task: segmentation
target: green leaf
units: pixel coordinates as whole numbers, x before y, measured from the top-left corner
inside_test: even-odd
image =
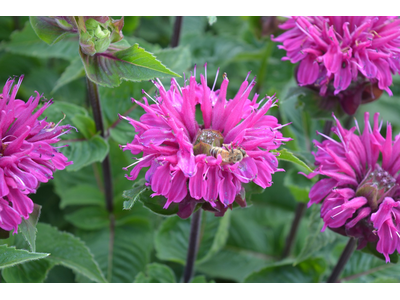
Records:
[[[67,33],[66,31],[58,26],[56,20],[52,18],[48,17],[40,16],[30,16],[30,23],[38,37],[45,42],[50,45],[54,44],[63,38]]]
[[[65,156],[68,157],[69,161],[73,161],[73,164],[66,167],[66,171],[77,171],[88,165],[89,165],[95,162],[102,162],[106,156],[109,150],[109,144],[99,135],[95,135],[91,139],[82,141],[76,141],[69,143],[69,146],[62,148],[62,151]]]
[[[308,172],[312,172],[313,170],[305,163],[293,154],[286,149],[282,149],[278,150],[279,154],[278,159],[288,161],[298,166],[302,169],[306,170]]]
[[[65,85],[81,77],[85,76],[84,68],[81,59],[77,56],[75,59],[71,61],[70,65],[65,69],[61,76],[57,81],[52,91],[52,93],[53,93]]]
[[[61,232],[47,224],[38,223],[37,228],[38,228],[37,241],[37,250],[42,251],[49,252],[51,255],[46,259],[53,264],[60,264],[72,269],[77,272],[97,282],[105,282],[105,279],[99,268],[99,267],[92,254],[83,242],[78,238],[67,232]]]
[[[36,236],[37,231],[36,226],[38,222],[39,216],[40,218],[41,206],[34,203],[34,207],[32,212],[29,216],[29,220],[25,220],[23,217],[21,223],[19,226],[19,232],[22,233],[29,245],[32,252],[36,252],[36,248],[35,244]]]
[[[72,213],[65,215],[65,219],[71,223],[76,227],[81,229],[90,230],[95,230],[107,227],[110,223],[109,218],[109,214],[104,208],[100,207],[84,207]]]
[[[182,219],[177,216],[166,219],[165,221],[164,221],[156,235],[155,242],[156,254],[159,259],[177,262],[183,264],[185,264],[189,239],[190,227],[190,219]],[[230,216],[230,211],[227,211],[224,217],[216,217],[210,213],[204,213],[202,223],[200,234],[199,248],[197,257],[196,264],[200,264],[208,260],[212,257],[225,245],[228,235]]]
[[[147,264],[150,263],[150,256],[152,249],[153,231],[147,219],[141,219],[137,218],[131,220],[129,224],[115,227],[114,231],[110,231],[110,227],[95,231],[79,231],[79,236],[85,241],[86,245],[90,248],[99,264],[103,273],[109,282],[133,282],[137,274],[145,270]],[[84,281],[81,278],[80,282]]]
[[[246,283],[302,283],[319,282],[321,275],[326,269],[327,265],[324,259],[320,258],[316,258],[305,261],[295,266],[293,266],[291,261],[285,262],[280,262],[276,265],[268,266],[259,271],[253,273],[248,276],[244,281]]]
[[[148,265],[147,264],[145,272],[141,272],[137,275],[135,279],[135,283],[176,283],[175,275],[171,268],[165,265],[157,263],[153,263]]]
[[[43,282],[46,278],[49,271],[50,271],[54,264],[49,261],[50,260],[44,259],[36,260],[27,262],[11,267],[3,269],[2,275],[6,282],[11,283],[39,283]]]
[[[139,199],[142,203],[144,207],[148,209],[154,213],[161,216],[172,216],[176,215],[179,209],[178,204],[174,203],[170,203],[172,204],[166,209],[163,208],[167,200],[166,198],[162,196],[157,196],[153,197],[149,196],[154,193],[152,190],[148,189],[141,193]]]
[[[192,67],[192,59],[189,47],[187,46],[179,46],[181,47],[163,49],[154,51],[154,53],[157,57],[158,60],[162,61],[162,63],[175,71],[176,73],[181,74],[187,70]]]
[[[34,31],[29,22],[28,21],[22,31],[14,31],[11,36],[11,40],[8,42],[3,42],[0,48],[8,52],[14,53],[22,55],[48,59],[49,58],[60,58],[68,60],[74,60],[78,55],[78,40],[77,36],[69,36],[65,37],[62,43],[58,43],[50,46],[41,40]]]
[[[130,210],[140,197],[140,195],[148,188],[144,185],[145,181],[144,178],[142,178],[134,183],[133,188],[129,190],[124,191],[122,196],[127,199],[128,199],[128,201],[124,201],[123,205],[123,209],[126,210]]]
[[[202,275],[201,275],[194,277],[191,281],[191,283],[214,283],[216,282],[212,280],[208,282],[207,281],[206,277]]]
[[[313,256],[320,250],[324,247],[332,243],[336,238],[337,234],[329,230],[325,230],[324,232],[321,232],[324,223],[320,216],[320,206],[313,205],[311,209],[311,214],[309,218],[308,229],[309,234],[306,239],[305,244],[301,252],[296,258],[295,265]]]
[[[295,199],[296,201],[306,203],[309,201],[309,193],[310,189],[314,183],[313,182],[297,172],[298,171],[294,169],[290,169],[285,175],[284,182],[284,186],[288,188]]]
[[[9,247],[6,245],[0,245],[0,269],[7,267],[9,267],[25,262],[33,260],[41,259],[46,257],[50,254],[48,253],[33,253],[26,251],[28,250],[17,249],[14,247]]]
[[[239,282],[243,281],[246,276],[255,271],[258,270],[271,263],[271,260],[267,259],[261,255],[253,255],[255,253],[243,251],[239,249],[228,246],[217,253],[214,257],[200,265],[196,266],[196,271],[204,273],[213,278],[219,278],[233,280]]]
[[[121,85],[121,80],[140,81],[153,79],[156,77],[173,76],[180,77],[179,75],[173,72],[166,67],[150,53],[139,47],[138,43],[126,49],[108,53],[96,53],[95,55],[91,56],[85,54],[80,51],[81,56],[85,69],[85,71],[90,80],[100,85],[110,87],[115,87]]]
[[[96,133],[95,123],[93,119],[87,116],[79,114],[77,114],[71,118],[71,120],[80,133],[87,139],[89,139],[95,135]]]
[[[60,205],[62,209],[68,206],[75,205],[95,205],[104,206],[104,194],[100,191],[98,187],[86,184],[81,184],[83,185],[79,185],[66,189],[62,194]]]

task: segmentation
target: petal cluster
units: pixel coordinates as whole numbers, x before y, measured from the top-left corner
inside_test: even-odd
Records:
[[[253,182],[264,188],[269,187],[272,183],[272,173],[279,171],[276,153],[270,151],[278,148],[282,143],[291,139],[284,138],[279,130],[281,126],[275,117],[265,114],[276,102],[274,97],[268,97],[257,103],[258,93],[250,100],[249,95],[255,84],[254,80],[249,83],[246,78],[233,99],[227,100],[228,78],[224,75],[220,90],[214,91],[215,82],[211,89],[207,86],[206,77],[200,74],[200,83],[196,83],[196,76],[191,76],[187,85],[181,87],[173,77],[170,88],[166,90],[159,80],[154,82],[160,95],[154,98],[147,95],[151,102],[145,97],[142,102],[132,99],[145,110],[139,121],[126,117],[120,116],[129,121],[137,133],[133,141],[122,147],[123,151],[130,150],[134,155],[143,153],[142,157],[135,162],[128,179],[135,180],[143,167],[149,167],[145,176],[147,183],[154,192],[152,196],[161,195],[167,199],[164,208],[168,208],[171,203],[179,203],[180,217],[189,217],[194,207],[193,203],[204,203],[203,208],[213,210],[218,215],[223,215],[226,210],[244,190],[242,183]],[[203,123],[199,124],[196,120],[196,109],[202,115]]]
[[[61,135],[71,130],[69,125],[61,126],[38,119],[43,112],[52,102],[51,100],[38,108],[39,101],[41,97],[36,91],[36,97],[32,97],[26,102],[15,98],[24,76],[21,76],[17,84],[13,88],[14,80],[10,78],[6,83],[0,96],[0,228],[9,231],[13,229],[15,234],[23,218],[28,219],[30,214],[33,210],[33,202],[27,195],[35,192],[41,182],[46,182],[51,179],[54,171],[58,169],[63,169],[73,162],[67,162],[67,158],[50,144],[58,142]]]
[[[326,138],[323,142],[313,141],[318,149],[314,154],[316,170],[306,177],[311,178],[319,174],[323,176],[312,188],[309,195],[310,199],[308,206],[322,202],[321,211],[321,217],[324,221],[323,231],[328,227],[337,232],[359,238],[359,248],[363,248],[369,242],[373,243],[377,242],[377,251],[383,254],[387,261],[395,249],[400,250],[400,217],[400,191],[399,187],[400,181],[399,175],[400,167],[400,134],[392,141],[392,126],[388,123],[385,139],[379,132],[383,123],[379,123],[379,113],[374,114],[374,125],[369,124],[369,113],[364,114],[364,129],[361,134],[358,124],[349,130],[343,128],[339,121],[335,118],[337,125],[331,129],[339,139],[334,139],[322,134]]]
[[[329,86],[333,86],[335,95],[349,88],[352,82],[367,80],[371,82],[377,82],[379,89],[384,90],[393,95],[389,87],[392,83],[392,74],[399,73],[400,67],[399,57],[400,49],[400,21],[398,17],[353,16],[345,17],[341,16],[319,17],[303,16],[305,17],[292,17],[280,26],[286,31],[276,39],[272,37],[274,41],[284,43],[278,47],[287,51],[287,56],[282,60],[289,60],[293,63],[300,62],[297,74],[297,79],[300,85],[315,85],[320,87],[320,94],[325,95]]]

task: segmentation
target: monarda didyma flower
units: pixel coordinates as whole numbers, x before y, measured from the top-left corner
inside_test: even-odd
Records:
[[[278,148],[282,143],[291,139],[284,138],[279,130],[283,126],[278,123],[276,118],[265,114],[276,102],[274,97],[267,97],[257,103],[258,93],[251,100],[247,99],[255,84],[254,80],[249,83],[246,78],[233,100],[226,100],[229,79],[224,75],[220,90],[214,92],[215,82],[212,90],[207,86],[206,77],[200,74],[201,84],[196,83],[196,68],[193,75],[189,79],[189,84],[181,88],[173,77],[168,92],[158,79],[155,83],[160,95],[154,99],[147,95],[153,103],[149,104],[145,97],[143,103],[132,99],[146,111],[139,121],[121,116],[133,125],[137,134],[132,142],[121,148],[130,151],[135,155],[143,152],[143,156],[134,163],[128,179],[135,180],[143,167],[150,167],[145,175],[146,183],[154,192],[151,196],[162,195],[167,199],[164,208],[168,208],[171,203],[179,203],[179,216],[186,218],[190,216],[197,203],[203,203],[203,209],[214,211],[217,216],[223,215],[228,207],[235,202],[245,207],[243,183],[252,181],[263,188],[271,187],[272,181],[271,174],[284,169],[278,169],[277,153],[269,151]],[[202,110],[203,124],[196,122],[196,104]]]
[[[41,97],[36,91],[36,97],[32,97],[26,102],[15,98],[24,76],[20,76],[18,84],[12,88],[14,80],[7,81],[0,96],[0,199],[0,228],[7,231],[14,229],[15,234],[18,230],[18,225],[22,222],[21,218],[28,219],[33,210],[34,205],[32,201],[27,195],[35,192],[41,182],[46,182],[51,179],[54,171],[58,169],[63,169],[73,162],[67,162],[67,158],[50,144],[58,142],[60,136],[70,130],[70,125],[60,126],[51,122],[49,123],[44,120],[39,121],[38,118],[52,102],[51,99],[35,112]]]
[[[327,227],[341,234],[358,238],[358,249],[365,247],[368,242],[373,243],[377,242],[376,249],[386,257],[386,263],[390,261],[389,255],[396,250],[400,253],[400,191],[399,187],[400,179],[399,175],[400,167],[400,134],[392,141],[392,130],[391,125],[387,124],[386,139],[380,133],[382,122],[379,126],[379,113],[374,114],[374,124],[373,129],[369,122],[369,113],[365,113],[364,120],[364,129],[361,135],[358,125],[349,130],[344,129],[335,117],[337,125],[331,129],[338,136],[339,142],[322,134],[327,139],[322,142],[314,141],[319,150],[314,153],[317,169],[306,177],[311,178],[319,174],[326,177],[316,183],[309,192],[310,199],[309,206],[322,201],[321,214],[324,224],[322,231]]]
[[[374,100],[380,96],[380,90],[386,90],[390,96],[392,93],[389,87],[392,83],[392,74],[398,73],[400,69],[399,55],[400,51],[400,19],[396,17],[378,17],[374,16],[364,17],[357,16],[353,17],[332,16],[326,17],[316,16],[318,17],[293,17],[280,26],[286,32],[276,38],[271,37],[274,41],[283,43],[279,48],[286,50],[287,56],[281,60],[289,60],[293,63],[300,62],[296,74],[296,78],[300,86],[307,86],[318,90],[322,96],[336,95],[346,113],[353,115],[360,104]]]

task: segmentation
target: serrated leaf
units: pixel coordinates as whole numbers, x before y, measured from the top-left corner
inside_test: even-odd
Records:
[[[315,205],[310,209],[312,210],[311,214],[309,218],[309,222],[308,229],[309,235],[307,236],[305,244],[301,252],[296,259],[295,264],[299,263],[314,255],[314,254],[325,246],[328,245],[334,241],[336,237],[336,233],[332,232],[333,231],[327,230],[321,233],[321,229],[323,226],[323,221],[320,216],[320,206]]]
[[[45,42],[50,45],[57,42],[63,38],[67,33],[66,31],[59,27],[54,19],[49,17],[39,16],[30,16],[30,22],[32,27],[39,38]]]
[[[172,76],[181,77],[166,67],[150,53],[146,51],[137,44],[136,44],[126,49],[108,53],[97,53],[92,56],[87,55],[80,51],[81,58],[85,68],[85,71],[90,80],[91,80],[97,84],[108,87],[115,87],[120,85],[122,80],[137,81],[149,80],[157,77]]]
[[[185,264],[189,239],[190,227],[190,219],[183,220],[177,216],[166,219],[155,236],[155,246],[158,259],[177,262],[183,264]],[[210,213],[204,213],[200,235],[199,248],[196,261],[196,264],[200,264],[208,260],[212,257],[225,245],[228,235],[230,216],[230,211],[227,211],[224,217],[216,217]]]
[[[73,161],[73,164],[66,167],[66,171],[77,171],[88,165],[89,165],[95,162],[102,162],[106,156],[109,150],[109,145],[101,136],[97,135],[88,140],[71,142],[68,147],[61,148],[63,153],[70,161]]]
[[[126,210],[130,210],[137,201],[139,200],[140,196],[147,188],[144,184],[145,182],[144,178],[142,178],[134,183],[133,188],[129,190],[124,191],[122,196],[127,199],[128,199],[128,201],[124,201],[123,205],[123,209]]]
[[[155,51],[154,53],[159,61],[160,60],[165,65],[174,70],[177,74],[181,74],[187,70],[192,67],[192,59],[189,47],[187,46],[181,46],[174,48],[169,48]]]
[[[41,210],[41,206],[34,203],[34,207],[32,212],[29,216],[28,220],[23,219],[22,217],[22,221],[18,228],[20,233],[22,233],[29,245],[32,252],[36,252],[36,245],[35,245],[37,229],[36,228],[40,215]]]
[[[33,260],[41,259],[46,257],[49,256],[49,253],[33,253],[26,251],[28,250],[17,249],[14,247],[9,247],[6,245],[0,245],[0,269],[7,267],[9,267],[25,262]]]
[[[76,227],[81,229],[90,230],[95,230],[107,227],[109,224],[109,214],[104,208],[98,207],[87,207],[76,210],[75,212],[65,215],[65,219],[71,223]]]
[[[136,218],[126,225],[115,227],[115,231],[111,232],[109,227],[101,230],[93,231],[80,231],[79,235],[86,243],[93,253],[100,266],[103,273],[109,282],[133,282],[138,273],[145,270],[146,265],[150,262],[150,255],[152,248],[153,233],[148,220],[140,219]]]
[[[77,56],[76,59],[72,60],[69,66],[66,68],[57,81],[52,91],[52,93],[53,93],[63,86],[81,77],[85,76],[84,68],[81,59]]]
[[[36,34],[28,21],[25,26],[21,31],[14,31],[11,36],[11,40],[8,42],[3,42],[0,48],[8,52],[22,55],[48,59],[49,58],[60,58],[68,60],[74,60],[78,55],[78,40],[77,36],[71,36],[65,37],[62,43],[58,43],[50,46],[41,40]]]
[[[277,156],[279,160],[283,160],[288,161],[298,166],[303,169],[304,169],[308,172],[312,172],[313,170],[305,163],[297,157],[291,152],[286,149],[279,149],[278,152],[279,152],[279,156]]]
[[[135,279],[135,283],[176,283],[175,275],[171,268],[166,265],[161,264],[157,263],[153,263],[148,265],[147,264],[145,272],[141,272],[137,275]]]
[[[59,231],[55,228],[47,224],[38,223],[37,227],[38,231],[37,238],[37,250],[48,252],[51,254],[47,259],[54,264],[60,264],[72,269],[97,282],[106,282],[104,277],[99,268],[99,267],[92,254],[84,243],[78,238],[69,233]]]
[[[284,262],[280,262],[276,264],[266,267],[259,271],[253,273],[248,276],[244,281],[246,283],[302,283],[319,282],[321,275],[325,270],[327,266],[326,262],[320,258],[316,258],[305,261],[295,266],[292,265],[293,261]]]

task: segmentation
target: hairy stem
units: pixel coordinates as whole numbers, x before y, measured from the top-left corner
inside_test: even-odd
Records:
[[[327,281],[327,283],[333,283],[337,282],[341,273],[344,268],[344,267],[354,251],[356,247],[357,242],[356,239],[351,237],[348,242],[340,257],[338,262]]]
[[[101,137],[107,137],[107,136],[104,130],[103,118],[102,116],[100,99],[97,84],[93,82],[88,78],[87,79],[88,95],[89,100],[92,107],[94,119],[97,131],[100,131]],[[106,206],[108,211],[111,212],[113,211],[113,191],[111,169],[110,164],[109,153],[105,158],[102,163],[103,175],[104,188],[105,192]]]
[[[173,48],[178,46],[179,44],[180,35],[182,24],[183,17],[181,16],[177,16],[175,20],[173,34],[171,41],[171,47]]]
[[[186,264],[184,272],[183,283],[189,283],[193,275],[194,271],[194,264],[196,260],[199,243],[199,235],[201,220],[202,209],[198,209],[197,211],[192,214],[191,226],[187,256]]]
[[[294,218],[292,222],[288,237],[287,236],[285,247],[282,254],[282,258],[289,256],[295,240],[300,222],[305,210],[306,206],[306,204],[300,201],[297,205]],[[330,136],[331,128],[333,124],[332,120],[327,120],[324,125],[323,134],[327,136]],[[321,136],[321,142],[327,139],[323,136]]]

